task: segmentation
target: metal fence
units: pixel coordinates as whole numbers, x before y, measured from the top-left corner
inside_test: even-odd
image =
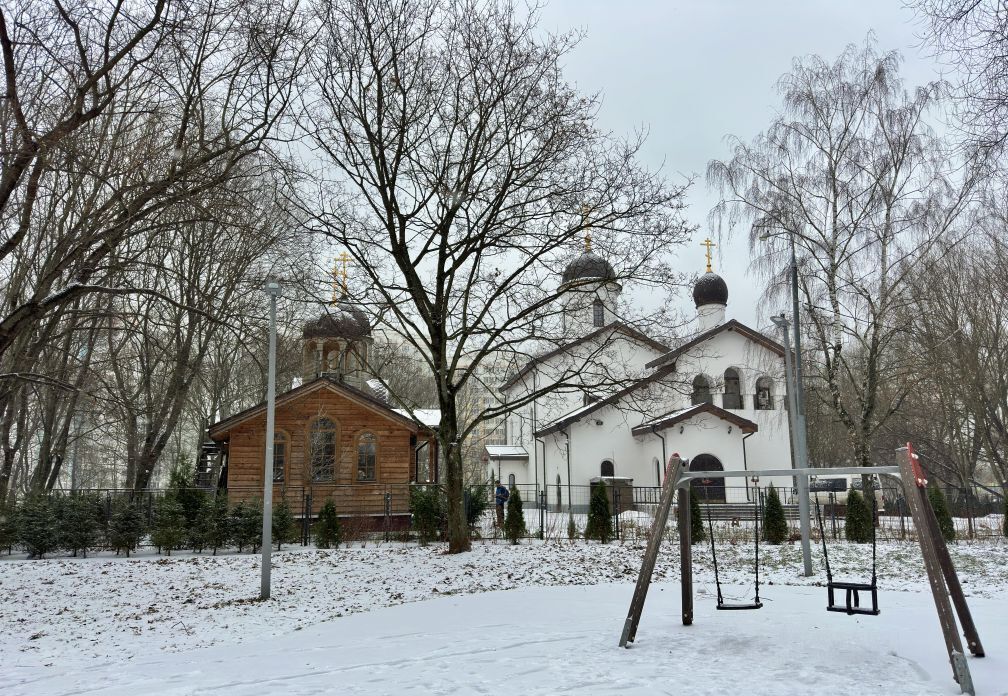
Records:
[[[444,507],[445,491],[440,484],[316,484],[309,487],[293,486],[276,488],[273,506],[285,501],[298,524],[300,544],[312,541],[312,525],[323,505],[331,501],[337,510],[345,541],[376,540],[410,540],[412,535],[411,489],[438,490]],[[515,487],[520,498],[527,538],[582,539],[587,522],[593,486],[520,484]],[[752,533],[757,497],[765,499],[766,489],[747,486],[706,486],[693,484],[701,502],[701,517],[714,528],[715,538],[740,541]],[[986,489],[944,487],[942,492],[952,517],[957,540],[989,540],[1004,538],[1004,500]],[[645,540],[652,523],[662,489],[651,486],[606,486],[616,540]],[[916,533],[899,485],[889,479],[876,484],[877,533],[879,540],[916,541]],[[148,526],[154,522],[158,501],[168,490],[91,489],[73,492],[95,496],[100,502],[100,523],[107,525],[118,506],[128,502],[138,508]],[[474,538],[503,541],[503,532],[497,521],[492,485],[468,486],[464,502]],[[817,507],[822,520],[822,532],[830,539],[843,539],[847,491],[819,490],[811,492],[813,535],[818,539]],[[227,490],[187,489],[183,492],[208,497],[226,495],[230,506],[243,502],[261,506],[262,488],[231,487]],[[794,539],[798,533],[797,490],[777,489]],[[485,510],[479,515],[470,515],[472,505]],[[443,535],[447,527],[443,514],[440,524]]]

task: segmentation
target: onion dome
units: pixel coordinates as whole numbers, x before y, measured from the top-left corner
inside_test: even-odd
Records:
[[[352,341],[371,336],[371,328],[366,314],[358,307],[345,301],[340,301],[331,305],[317,318],[306,323],[303,328],[303,338],[339,338]]]
[[[721,305],[726,305],[728,298],[728,291],[726,283],[722,277],[712,272],[707,272],[701,276],[694,285],[693,290],[693,297],[696,307],[700,308],[701,306],[714,304]]]
[[[605,281],[612,281],[616,280],[616,274],[610,263],[593,252],[591,248],[591,238],[589,234],[586,238],[585,251],[568,265],[562,275],[562,282],[566,284],[576,280],[597,279]]]

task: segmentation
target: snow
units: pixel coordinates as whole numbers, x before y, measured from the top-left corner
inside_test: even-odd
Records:
[[[397,408],[392,410],[409,419],[415,420],[426,427],[433,428],[438,428],[440,425],[441,414],[439,409],[414,409],[411,416],[410,410]]]
[[[4,664],[5,694],[190,694],[220,691],[230,694],[393,693],[651,694],[656,693],[845,693],[957,694],[916,545],[887,542],[879,545],[881,617],[851,617],[826,612],[822,577],[798,578],[799,546],[761,547],[761,595],[766,608],[753,612],[716,612],[709,546],[695,546],[696,622],[684,628],[679,621],[678,552],[674,537],[664,544],[635,645],[628,651],[617,647],[643,551],[643,538],[605,545],[576,542],[476,543],[471,554],[445,555],[441,544],[423,548],[393,543],[325,551],[299,548],[274,554],[273,600],[257,602],[259,555],[244,555],[24,560],[0,559],[0,664]],[[957,544],[951,549],[989,657],[969,660],[978,694],[1005,693],[1008,652],[1008,544]],[[752,596],[752,545],[725,540],[717,548],[726,597]],[[839,542],[829,549],[837,577],[852,578],[867,570],[868,548]]]

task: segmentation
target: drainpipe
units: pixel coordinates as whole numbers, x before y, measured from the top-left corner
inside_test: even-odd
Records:
[[[652,433],[661,439],[662,443],[662,459],[656,470],[657,485],[660,488],[662,484],[661,477],[661,470],[666,461],[666,442],[665,437],[658,432],[656,426],[652,426],[651,429]],[[743,451],[744,449],[744,439],[743,441]]]
[[[751,432],[744,435],[742,439],[743,458],[744,468],[745,471],[748,471],[747,463],[746,448],[746,439],[756,433],[755,432]],[[749,479],[748,477],[745,477],[745,481],[747,500],[748,502],[750,500]]]
[[[568,480],[568,509],[569,515],[572,515],[571,480],[570,453],[570,439],[569,432],[564,429],[559,430],[565,435],[567,441],[566,444],[566,457]]]

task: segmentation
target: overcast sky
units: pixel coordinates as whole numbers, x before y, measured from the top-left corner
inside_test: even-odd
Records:
[[[566,60],[566,77],[584,92],[602,92],[601,126],[620,135],[644,126],[650,132],[643,155],[646,163],[672,177],[696,175],[697,181],[689,195],[688,219],[701,226],[691,244],[678,255],[684,271],[704,271],[702,240],[710,233],[706,215],[717,199],[707,189],[703,177],[708,160],[727,157],[724,135],[733,134],[747,141],[767,127],[780,103],[773,85],[798,56],[818,54],[832,62],[849,42],[862,43],[869,31],[875,31],[880,51],[898,49],[905,58],[902,74],[909,88],[940,77],[941,66],[920,46],[918,22],[900,0],[680,0],[672,3],[655,0],[550,0],[542,14],[543,28],[552,32],[581,28],[587,35]],[[728,316],[760,328],[768,324],[768,312],[782,308],[758,308],[759,280],[749,272],[748,244],[743,230],[715,250],[714,270],[724,277],[729,287]],[[683,297],[683,309],[693,314],[692,301]]]

